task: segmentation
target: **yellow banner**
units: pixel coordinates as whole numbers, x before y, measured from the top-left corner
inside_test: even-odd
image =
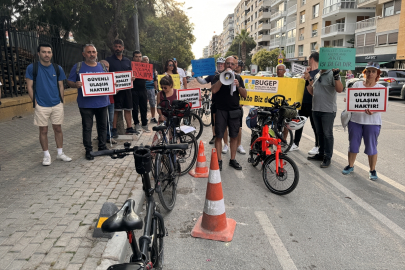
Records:
[[[170,76],[172,77],[174,85],[173,86],[174,89],[181,89],[180,76],[179,74],[171,74]],[[166,75],[158,75],[158,84],[159,90],[163,90],[162,89],[160,85],[160,82],[161,78],[165,76]]]
[[[263,77],[251,76],[242,76],[247,93],[247,99],[241,98],[240,101],[240,105],[246,105],[268,107],[274,106],[269,103],[270,98],[275,95],[283,95],[291,106],[295,102],[300,102],[302,105],[302,102],[305,84],[305,80],[296,78]]]

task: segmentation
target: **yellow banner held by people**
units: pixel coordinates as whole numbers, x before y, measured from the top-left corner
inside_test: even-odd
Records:
[[[173,86],[174,89],[181,89],[180,76],[179,74],[171,74],[170,76],[172,77],[174,85]],[[158,84],[159,90],[163,90],[162,89],[160,85],[160,82],[161,78],[165,76],[164,74],[162,75],[158,75]]]
[[[269,103],[270,98],[276,95],[281,95],[285,96],[286,100],[291,105],[295,102],[300,102],[302,105],[303,93],[304,95],[305,80],[297,78],[273,77],[242,76],[243,81],[247,92],[247,98],[245,99],[241,97],[240,102],[241,105],[249,105],[254,106],[269,107],[274,106]]]

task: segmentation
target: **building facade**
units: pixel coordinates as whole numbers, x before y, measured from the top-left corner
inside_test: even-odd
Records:
[[[207,46],[203,48],[203,54],[202,58],[208,58],[209,54],[209,50],[208,46]]]

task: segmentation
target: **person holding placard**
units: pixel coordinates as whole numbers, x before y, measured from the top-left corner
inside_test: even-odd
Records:
[[[177,60],[178,59],[174,58],[172,59],[175,66],[177,70],[177,71],[180,76],[181,89],[185,89],[189,88],[187,86],[187,77],[186,73],[183,69],[178,67],[177,64]]]
[[[158,89],[157,82],[157,77],[154,71],[153,73],[153,80],[149,81],[147,79],[146,83],[147,97],[149,101],[151,113],[152,118],[151,118],[150,122],[153,123],[158,123],[157,119],[155,118],[156,110],[156,90]],[[147,63],[149,63],[149,59],[147,56],[143,56],[142,58],[142,62]]]
[[[86,44],[83,49],[83,53],[82,54],[85,59],[78,72],[76,72],[77,64],[72,67],[67,83],[70,88],[78,88],[78,92],[77,101],[82,119],[82,131],[83,143],[86,152],[85,156],[87,160],[93,160],[94,158],[89,153],[93,150],[91,136],[93,125],[93,119],[95,115],[97,128],[98,142],[98,151],[107,149],[106,145],[107,127],[107,106],[110,104],[108,95],[92,96],[84,97],[81,89],[83,84],[80,80],[80,73],[105,73],[101,64],[97,62],[97,50],[93,44]]]
[[[170,59],[165,62],[165,68],[164,66],[165,72],[164,74],[167,75],[178,74],[177,68],[173,60],[171,59]]]
[[[337,94],[343,92],[343,85],[340,78],[340,69],[333,69],[331,70],[322,70],[316,75],[314,79],[309,78],[309,84],[307,87],[308,92],[313,96],[312,105],[312,117],[314,118],[314,122],[320,145],[319,153],[313,156],[309,156],[307,160],[317,160],[322,161],[320,168],[326,168],[330,166],[333,153],[334,138],[333,135],[333,124],[336,116],[337,106],[336,100]]]
[[[376,181],[378,177],[375,169],[377,160],[377,145],[382,123],[381,114],[380,112],[373,112],[366,108],[364,112],[351,112],[351,117],[348,126],[349,138],[348,165],[343,169],[342,173],[346,175],[354,171],[354,164],[361,144],[361,140],[364,139],[365,149],[364,153],[368,155],[368,159],[370,168],[369,175],[370,180]],[[369,62],[363,72],[365,80],[354,83],[353,88],[384,88],[384,86],[378,83],[381,73],[379,63]]]
[[[124,116],[127,126],[126,130],[126,134],[138,134],[140,133],[132,128],[131,112],[133,109],[132,96],[131,89],[118,91],[114,98],[114,112],[124,111]],[[132,71],[131,60],[123,56],[124,46],[124,42],[120,39],[118,39],[113,42],[113,46],[114,54],[111,56],[106,58],[110,65],[110,72],[121,71]],[[116,127],[118,119],[118,113],[114,113],[113,128],[112,132],[113,138],[117,138],[118,136]],[[136,79],[132,76],[131,80],[133,81]]]

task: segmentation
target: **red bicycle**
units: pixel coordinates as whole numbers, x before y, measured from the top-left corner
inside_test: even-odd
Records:
[[[258,118],[260,119],[256,127],[252,128],[251,147],[249,152],[250,157],[247,161],[256,167],[261,161],[262,165],[262,173],[264,182],[267,188],[272,192],[279,195],[284,195],[293,191],[296,187],[299,181],[299,171],[297,166],[294,161],[282,152],[281,143],[286,143],[282,136],[282,132],[278,132],[277,127],[280,122],[278,118],[281,117],[279,108],[273,108],[272,110],[266,111],[262,109],[258,110]],[[272,153],[273,144],[277,149]]]

